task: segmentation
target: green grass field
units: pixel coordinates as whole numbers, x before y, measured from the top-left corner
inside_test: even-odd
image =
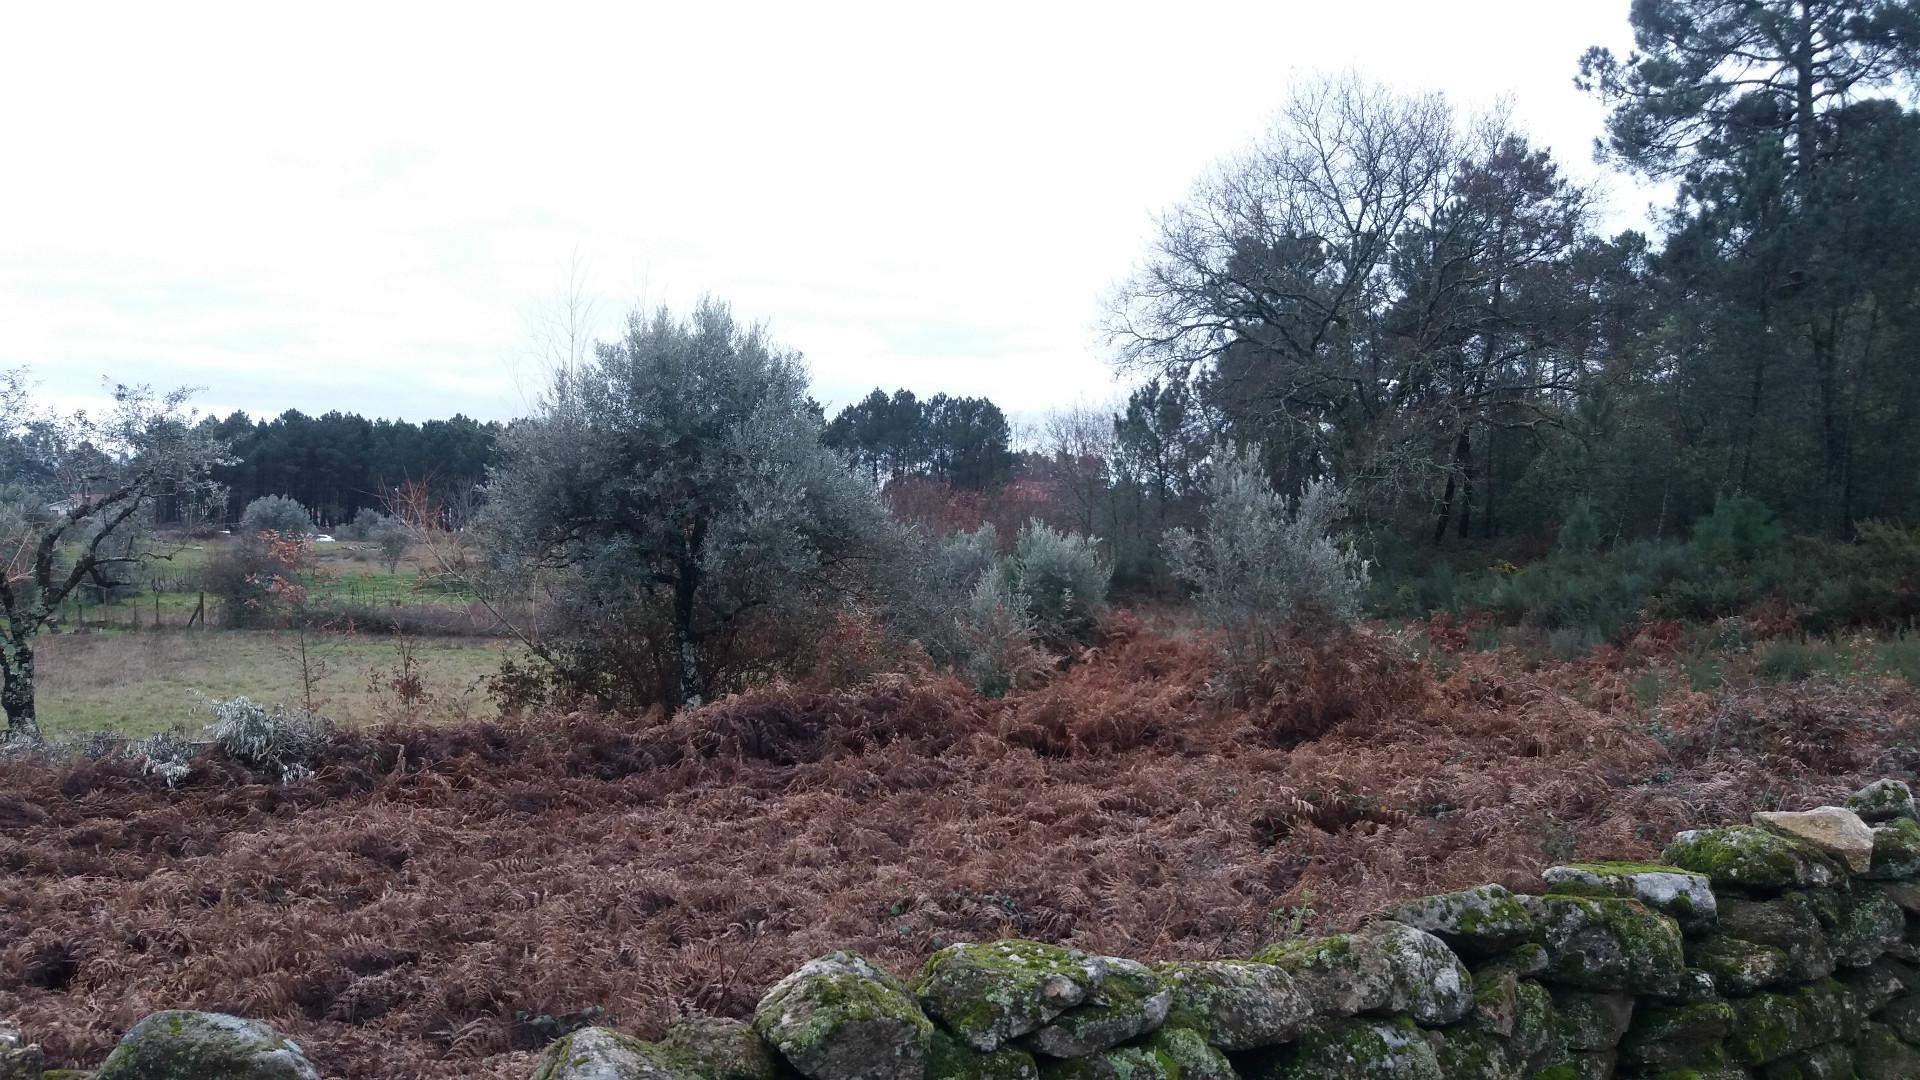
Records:
[[[38,708],[41,725],[50,737],[105,729],[139,737],[182,723],[193,729],[205,721],[194,708],[204,698],[243,695],[265,704],[301,704],[302,686],[297,633],[214,630],[202,632],[55,634],[39,640]],[[309,657],[324,663],[324,674],[315,681],[314,701],[317,711],[344,725],[368,724],[400,714],[404,707],[388,685],[399,660],[400,638],[308,635]],[[495,714],[479,682],[514,645],[486,638],[416,639],[411,644],[429,697],[414,714],[421,719],[451,721]]]

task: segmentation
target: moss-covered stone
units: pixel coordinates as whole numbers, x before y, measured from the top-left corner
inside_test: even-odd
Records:
[[[1111,1048],[1078,1058],[1048,1060],[1041,1069],[1043,1080],[1181,1080],[1176,1065],[1143,1047],[1126,1046]]]
[[[1438,1039],[1424,1032],[1408,1018],[1393,1020],[1346,1019],[1327,1022],[1304,1035],[1298,1042],[1267,1055],[1247,1067],[1246,1074],[1255,1080],[1447,1080],[1438,1058]]]
[[[1731,1002],[1737,1018],[1727,1046],[1735,1059],[1750,1066],[1762,1065],[1824,1043],[1850,1039],[1863,1018],[1849,989],[1835,980],[1827,979],[1789,991],[1767,992]]]
[[[1875,1023],[1866,1023],[1854,1045],[1854,1065],[1860,1080],[1912,1080],[1920,1075],[1920,1050],[1904,1042],[1887,1026]]]
[[[1920,1046],[1920,995],[1909,994],[1901,996],[1882,1008],[1874,1018],[1890,1027],[1904,1042]]]
[[[1673,994],[1681,988],[1686,967],[1680,930],[1672,918],[1653,911],[1635,899],[1554,896],[1525,898],[1539,928],[1540,940],[1551,962],[1542,979],[1565,986],[1599,990],[1625,989],[1636,993]]]
[[[1873,883],[1872,888],[1893,901],[1909,915],[1920,915],[1920,883],[1886,881]]]
[[[734,1019],[701,1016],[682,1019],[673,1025],[658,1046],[675,1061],[687,1063],[702,1080],[777,1080],[778,1062],[772,1048],[746,1023]]]
[[[927,1080],[1038,1080],[1039,1070],[1035,1058],[1023,1049],[1006,1045],[991,1053],[978,1051],[946,1032],[936,1030],[930,1039],[926,1074]]]
[[[1760,1080],[1853,1080],[1855,1074],[1853,1052],[1850,1044],[1830,1043],[1791,1055],[1763,1067],[1759,1072]]]
[[[758,1003],[752,1028],[803,1074],[816,1080],[922,1080],[934,1025],[923,1013],[904,984],[855,953],[836,952],[807,963],[775,985]]]
[[[1614,1077],[1617,1054],[1613,1051],[1571,1052],[1565,1060],[1557,1062],[1535,1074],[1533,1080],[1610,1080]]]
[[[1621,1061],[1635,1067],[1650,1070],[1724,1065],[1726,1060],[1723,1042],[1733,1028],[1735,1017],[1734,1009],[1724,1001],[1709,1001],[1694,1004],[1671,1006],[1654,1003],[1643,1004],[1635,1012],[1632,1024],[1620,1046]]]
[[[1239,1080],[1227,1057],[1206,1042],[1198,1033],[1186,1028],[1162,1027],[1142,1043],[1142,1047],[1161,1060],[1170,1064],[1178,1080]]]
[[[1848,806],[1866,822],[1875,823],[1900,818],[1917,818],[1915,798],[1908,784],[1899,780],[1883,779],[1874,782],[1854,793],[1848,800]]]
[[[1085,1000],[1105,979],[1107,968],[1105,958],[1033,941],[1006,940],[984,944],[958,944],[941,950],[928,959],[912,987],[926,1013],[977,1050],[991,1052],[1004,1043],[1032,1031]]]
[[[1822,905],[1832,903],[1832,895],[1790,892],[1769,900],[1750,900],[1728,897],[1721,904],[1721,930],[1728,937],[1780,950],[1789,958],[1788,979],[1797,982],[1806,982],[1824,978],[1834,972],[1836,964],[1822,918]]]
[[[1900,880],[1920,878],[1920,822],[1902,817],[1873,828],[1873,848],[1870,869],[1866,876],[1878,880]]]
[[[1171,1002],[1171,992],[1151,967],[1122,958],[1105,958],[1107,972],[1103,981],[1082,1004],[1063,1013],[1020,1040],[1022,1045],[1033,1052],[1060,1058],[1079,1057],[1110,1047],[1157,1029],[1165,1021]]]
[[[1707,876],[1674,866],[1625,862],[1593,862],[1553,867],[1543,872],[1543,878],[1555,893],[1601,897],[1610,896],[1636,899],[1653,909],[1674,918],[1684,932],[1693,933],[1710,929],[1716,920],[1717,900]]]
[[[1475,981],[1475,1009],[1462,1023],[1445,1029],[1438,1053],[1444,1076],[1523,1080],[1565,1055],[1558,1020],[1549,995],[1540,983],[1517,979],[1509,971],[1494,978]]]
[[[1460,1019],[1472,1005],[1472,975],[1440,938],[1399,921],[1375,922],[1354,933],[1286,942],[1263,951],[1255,960],[1282,968],[1294,977],[1295,984],[1319,1016],[1348,1016],[1377,1011],[1409,1013],[1422,1024],[1446,1024]]]
[[[1872,831],[1857,814],[1847,808],[1823,806],[1811,810],[1795,811],[1762,811],[1752,814],[1752,821],[1758,827],[1807,842],[1837,859],[1853,873],[1864,873],[1870,866],[1873,843]]]
[[[1475,958],[1487,957],[1528,941],[1533,936],[1534,926],[1532,916],[1510,891],[1498,885],[1485,885],[1475,888],[1408,901],[1390,910],[1386,917],[1434,935],[1464,957]]]
[[[689,1065],[678,1061],[660,1047],[603,1027],[589,1027],[574,1031],[549,1046],[532,1075],[532,1080],[693,1080],[701,1075]]]
[[[1544,947],[1535,942],[1528,942],[1509,951],[1487,959],[1470,969],[1476,985],[1484,978],[1491,978],[1510,973],[1519,979],[1531,979],[1543,974],[1550,965],[1550,959]]]
[[[1597,1052],[1614,1050],[1629,1028],[1636,1002],[1631,996],[1619,993],[1597,993],[1557,989],[1552,991],[1551,998],[1559,1021],[1560,1037],[1570,1052]]]
[[[0,1022],[0,1080],[40,1080],[45,1070],[45,1056],[41,1046],[26,1040],[17,1026]]]
[[[1841,967],[1852,968],[1869,966],[1902,940],[1906,927],[1906,915],[1894,900],[1882,893],[1868,890],[1836,897],[1838,912],[1834,924],[1828,928],[1829,943],[1836,963]]]
[[[1787,985],[1794,981],[1794,962],[1783,949],[1735,938],[1723,933],[1716,933],[1686,943],[1686,958],[1690,965],[1709,974],[1720,992],[1729,995],[1747,995],[1764,988]]]
[[[319,1080],[297,1043],[282,1037],[264,1024],[221,1013],[165,1011],[149,1015],[129,1030],[98,1071],[98,1080]]]
[[[1678,834],[1662,855],[1664,862],[1708,877],[1713,886],[1768,891],[1795,888],[1825,888],[1847,879],[1844,866],[1828,854],[1803,841],[1783,836],[1752,826],[1735,826],[1721,829],[1688,831]]]
[[[1841,972],[1838,978],[1853,993],[1856,1005],[1861,1013],[1871,1015],[1909,992],[1907,985],[1890,967],[1899,963],[1885,958],[1868,967]]]
[[[1166,962],[1154,968],[1172,994],[1165,1024],[1195,1030],[1209,1044],[1230,1053],[1253,1050],[1288,1041],[1307,1029],[1315,1017],[1312,1006],[1286,970],[1268,963],[1227,961]]]

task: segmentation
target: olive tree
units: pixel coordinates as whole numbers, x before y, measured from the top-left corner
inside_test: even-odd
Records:
[[[0,373],[0,706],[4,707],[10,738],[39,738],[35,701],[35,639],[58,614],[63,601],[82,586],[113,587],[126,567],[161,556],[145,526],[157,500],[168,499],[175,505],[209,505],[224,497],[212,477],[213,467],[230,463],[225,447],[193,424],[184,409],[190,393],[184,389],[158,396],[145,386],[116,386],[109,409],[60,415],[34,405],[23,370]]]
[[[707,298],[685,319],[666,311],[632,313],[620,339],[599,344],[591,357],[557,368],[533,415],[508,427],[485,487],[484,533],[497,565],[542,574],[561,615],[560,629],[529,643],[576,687],[674,707],[693,705],[755,671],[777,670],[782,660],[779,634],[805,633],[826,608],[866,589],[867,571],[892,529],[873,488],[855,477],[821,441],[822,421],[798,354],[770,342],[763,327],[741,324],[724,304]]]

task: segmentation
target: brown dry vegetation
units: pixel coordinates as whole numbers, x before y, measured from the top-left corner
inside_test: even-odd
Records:
[[[300,1039],[327,1076],[520,1078],[561,1021],[595,1007],[623,1029],[654,1036],[681,1010],[745,1015],[767,984],[811,955],[850,945],[903,972],[947,942],[1017,934],[1142,958],[1246,955],[1296,922],[1338,926],[1401,897],[1491,880],[1529,887],[1551,861],[1576,856],[1650,857],[1677,828],[1739,819],[1757,807],[1830,801],[1872,776],[1912,777],[1920,746],[1913,692],[1893,685],[1821,684],[1667,696],[1652,713],[1634,701],[1632,664],[1613,654],[1517,676],[1501,655],[1464,653],[1444,678],[1364,636],[1267,679],[1274,699],[1251,711],[1209,706],[1205,652],[1122,621],[1109,639],[1044,688],[990,703],[939,677],[889,677],[840,695],[780,687],[740,696],[663,725],[581,714],[528,723],[363,732],[342,737],[316,780],[281,788],[214,757],[173,791],[124,760],[0,765],[0,1007],[64,1065],[94,1065],[133,1021],[161,1006],[217,1009],[265,1019]]]

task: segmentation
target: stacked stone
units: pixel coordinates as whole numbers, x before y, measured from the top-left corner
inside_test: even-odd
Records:
[[[533,1080],[1009,1080],[1640,1080],[1920,1080],[1920,817],[1907,784],[1883,780],[1855,794],[1847,807],[1754,815],[1753,825],[1680,833],[1657,864],[1597,863],[1549,868],[1540,897],[1487,886],[1405,903],[1353,933],[1287,941],[1249,959],[1145,964],[1025,940],[955,945],[932,956],[912,981],[902,981],[857,955],[841,951],[809,962],[766,993],[750,1023],[699,1017],[681,1022],[654,1044],[599,1027],[578,1030],[548,1048]],[[314,1075],[297,1046],[257,1024],[215,1014],[162,1013],[141,1021],[99,1072],[96,1080],[157,1080],[187,1075],[233,1080],[301,1080]],[[21,1046],[0,1037],[0,1080],[33,1080],[38,1049]]]

